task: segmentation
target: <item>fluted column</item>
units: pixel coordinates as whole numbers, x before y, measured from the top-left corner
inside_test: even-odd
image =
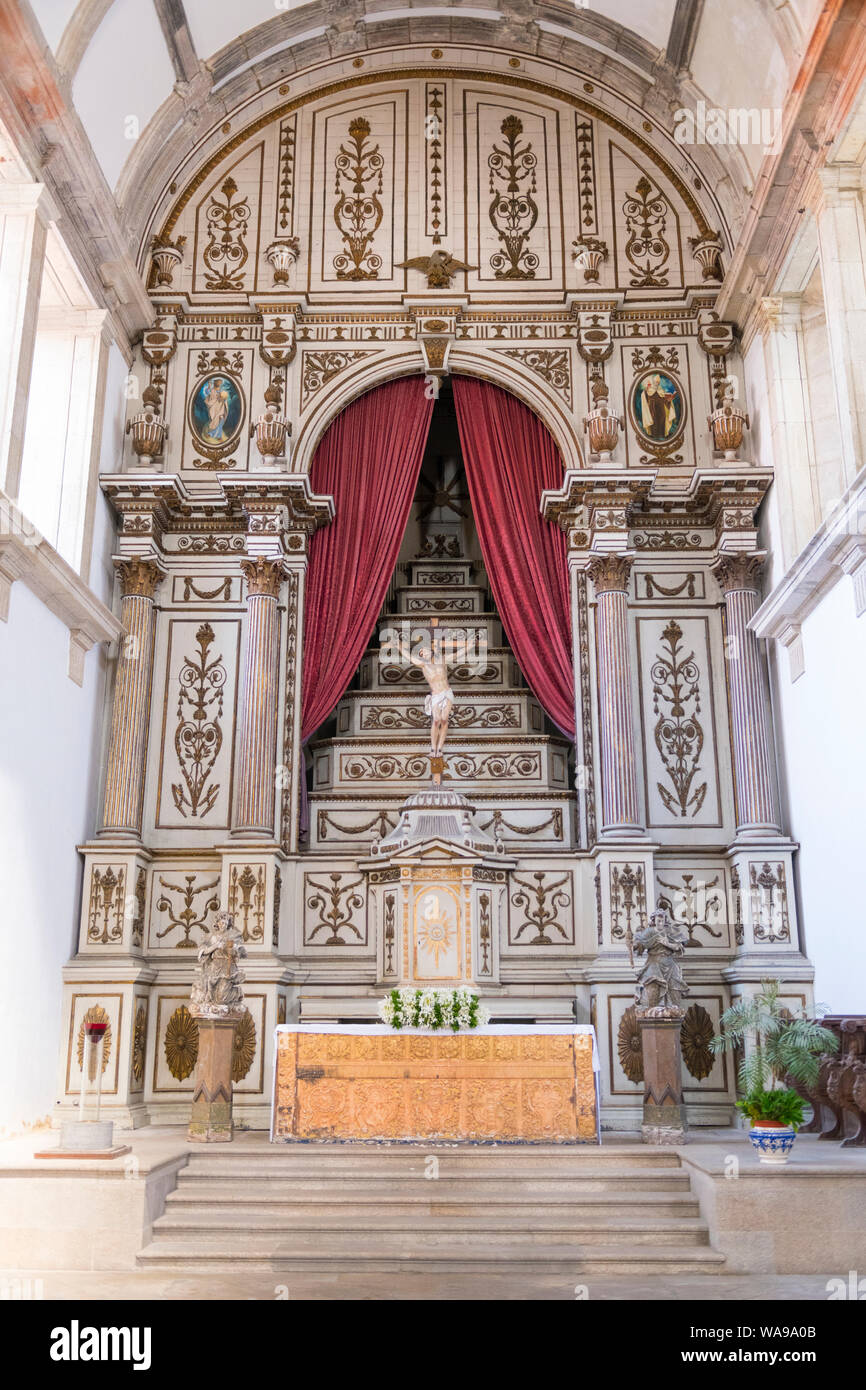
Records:
[[[601,754],[602,811],[602,835],[632,835],[642,833],[638,796],[636,750],[628,635],[628,611],[627,588],[633,559],[621,553],[594,557],[589,563],[588,572],[594,586],[597,606],[596,615],[597,677]]]
[[[102,834],[122,834],[141,838],[145,771],[150,714],[154,643],[154,596],[163,573],[155,560],[134,558],[116,562],[122,589],[121,620],[124,631],[116,675],[104,797]]]
[[[736,790],[736,816],[738,833],[762,835],[780,831],[770,720],[767,675],[756,637],[748,625],[760,602],[759,582],[765,556],[753,553],[732,553],[721,556],[714,567],[714,573],[724,594],[727,632],[727,671]]]
[[[274,837],[275,775],[278,701],[277,678],[279,638],[278,594],[283,576],[283,561],[261,557],[243,561],[241,567],[247,581],[247,625],[242,677],[237,762],[237,774],[233,834]]]

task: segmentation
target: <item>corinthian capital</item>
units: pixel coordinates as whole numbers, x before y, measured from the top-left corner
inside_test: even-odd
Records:
[[[726,594],[740,590],[759,591],[761,577],[766,556],[764,552],[741,552],[722,555],[713,567],[713,572],[722,590]]]
[[[241,569],[247,581],[248,596],[261,595],[277,598],[283,575],[282,560],[269,560],[261,556],[253,560],[241,560]]]
[[[163,576],[163,570],[154,559],[132,558],[115,562],[121,585],[122,597],[137,596],[153,599],[157,588]]]
[[[633,557],[621,554],[613,554],[595,556],[590,560],[587,569],[595,590],[596,594],[611,592],[627,592],[630,573],[633,563]]]

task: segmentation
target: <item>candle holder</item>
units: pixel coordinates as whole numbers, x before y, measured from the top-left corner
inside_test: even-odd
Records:
[[[115,1157],[130,1151],[130,1146],[113,1144],[113,1121],[104,1121],[100,1119],[102,1076],[105,1059],[105,1042],[109,1021],[84,1019],[84,1050],[78,1112],[77,1120],[64,1120],[61,1125],[59,1148],[35,1153],[34,1158],[102,1158]],[[95,1119],[85,1120],[84,1116],[89,1082],[95,1081]]]

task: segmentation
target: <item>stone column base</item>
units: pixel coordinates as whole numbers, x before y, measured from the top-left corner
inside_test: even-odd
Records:
[[[230,1142],[233,1137],[231,1072],[233,1052],[235,1019],[210,1019],[198,1017],[199,1045],[189,1135],[190,1141],[207,1142]]]

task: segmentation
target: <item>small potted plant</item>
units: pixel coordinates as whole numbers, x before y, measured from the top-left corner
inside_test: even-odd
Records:
[[[785,1164],[803,1119],[803,1100],[796,1090],[786,1088],[785,1081],[799,1082],[808,1088],[817,1078],[820,1054],[838,1050],[838,1041],[835,1035],[802,1012],[797,1016],[780,1003],[781,984],[776,980],[763,980],[758,994],[740,1000],[723,1014],[720,1021],[721,1032],[711,1041],[712,1050],[717,1053],[743,1046],[745,1053],[738,1072],[739,1085],[745,1096],[736,1105],[751,1121],[750,1140],[762,1163]]]

